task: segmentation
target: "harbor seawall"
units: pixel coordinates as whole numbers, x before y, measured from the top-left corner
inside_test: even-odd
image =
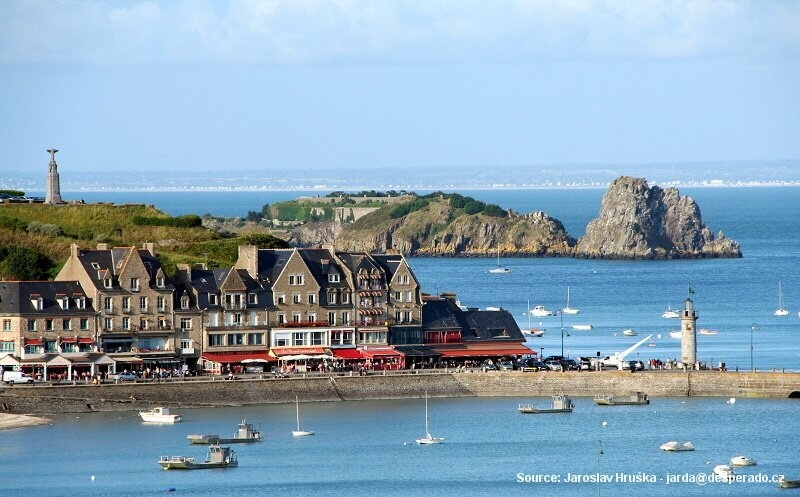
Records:
[[[294,402],[295,395],[302,401],[346,401],[378,399],[419,398],[425,394],[434,397],[508,396],[513,397],[544,397],[556,394],[565,394],[575,397],[609,394],[626,394],[640,390],[651,397],[675,397],[698,396],[783,398],[800,397],[800,373],[753,373],[704,371],[696,372],[660,371],[631,373],[627,372],[607,371],[602,372],[531,373],[509,372],[481,372],[400,374],[394,375],[299,377],[280,379],[202,380],[93,385],[27,386],[3,387],[0,391],[0,411],[18,414],[53,414],[73,412],[136,410],[159,405],[190,408],[199,407],[229,406]]]

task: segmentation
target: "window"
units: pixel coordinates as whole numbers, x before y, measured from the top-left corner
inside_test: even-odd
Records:
[[[311,335],[311,341],[310,345],[315,346],[324,345],[323,338],[324,340],[324,332],[312,332]]]
[[[328,274],[328,282],[331,283],[339,283],[340,281],[340,275],[337,273],[332,273]]]
[[[299,304],[301,301],[301,295],[298,293],[296,293],[292,295],[292,300],[294,304]]]
[[[3,320],[3,331],[11,331],[11,324],[12,324],[11,320]]]
[[[332,326],[336,325],[336,312],[334,311],[330,311],[332,312],[328,312],[328,324]]]
[[[110,297],[104,297],[103,302],[104,310],[109,311],[111,311],[113,307],[112,308],[113,299]]]
[[[402,294],[400,291],[396,291],[394,296],[395,300],[395,301],[402,302]]]
[[[5,342],[0,342],[0,352],[4,352],[13,353],[15,352],[15,342],[11,341],[3,341]]]
[[[129,311],[130,309],[130,298],[128,297],[123,297],[122,300],[122,310],[125,311]]]
[[[302,317],[300,313],[296,312],[292,313],[292,322],[297,323],[301,322]]]
[[[290,346],[291,341],[291,337],[289,333],[277,333],[274,337],[275,347],[283,347]]]
[[[79,309],[85,309],[86,307],[86,298],[84,297],[79,297],[76,301],[78,310]]]
[[[410,323],[413,321],[413,312],[411,311],[403,311],[403,322]]]
[[[248,314],[248,320],[247,324],[250,326],[258,326],[259,324],[259,316],[257,312],[253,311]]]
[[[166,311],[165,304],[165,297],[161,296],[157,296],[157,309],[162,312]]]
[[[148,309],[148,297],[144,296],[143,296],[139,298],[139,306],[141,311],[147,311]]]
[[[307,300],[308,304],[312,304],[312,305],[316,303],[316,294],[314,293],[308,293],[307,296]]]
[[[95,262],[92,262],[91,265],[92,268],[99,271],[100,267],[99,263]]]
[[[103,283],[105,288],[112,288],[112,279],[110,278],[104,278]]]
[[[180,326],[182,330],[191,330],[192,328],[192,318],[189,318],[185,317],[180,319]]]
[[[208,326],[219,326],[219,314],[216,312],[214,312],[209,314],[208,319]]]
[[[130,281],[130,289],[133,293],[139,291],[139,279],[137,278],[131,278]]]
[[[492,338],[500,338],[507,337],[509,336],[506,330],[507,329],[501,328],[503,329],[489,329],[489,330],[491,334]]]
[[[209,304],[211,305],[215,305],[213,306],[219,305],[219,298],[217,294],[210,293],[208,294]]]
[[[285,324],[286,322],[286,315],[283,313],[278,313],[276,317],[277,322],[280,326],[280,324]]]
[[[158,276],[156,279],[156,286],[159,288],[163,288],[165,285],[165,278],[162,276]]]
[[[27,321],[27,331],[36,331],[36,320],[30,319],[28,320]]]
[[[257,304],[257,295],[254,293],[248,293],[248,303],[251,304]]]
[[[341,294],[341,303],[344,304],[349,304],[350,302],[350,294],[346,292]]]
[[[347,311],[341,313],[341,323],[342,325],[346,325],[350,324],[350,313]]]
[[[182,297],[180,301],[181,309],[189,309],[189,298],[187,297]]]
[[[104,331],[113,331],[113,318],[105,318],[104,321]]]
[[[297,275],[289,275],[289,285],[303,285],[304,283],[304,277],[301,273]]]
[[[403,323],[402,314],[402,312],[400,311],[396,311],[395,314],[395,319],[398,324]]]
[[[180,341],[180,345],[181,349],[191,349],[192,347],[192,340],[190,339],[181,339]]]
[[[264,334],[262,333],[249,333],[247,337],[248,343],[248,345],[262,345],[264,342]]]
[[[53,320],[51,319],[46,319],[45,322],[45,330],[48,331],[53,331],[54,329],[53,324]]]
[[[38,297],[31,300],[36,310],[43,310],[43,299],[42,297]]]
[[[213,347],[214,346],[223,346],[224,344],[224,335],[222,334],[209,334],[208,337],[208,345]]]
[[[333,291],[332,291],[328,293],[328,304],[336,304],[337,300],[337,296],[335,292]]]
[[[228,334],[228,338],[227,345],[231,346],[240,345],[244,345],[244,334],[240,333],[231,333],[233,334]]]
[[[72,330],[71,321],[70,319],[63,319],[62,322],[62,329],[66,331]]]
[[[140,318],[139,323],[139,328],[142,330],[146,330],[149,328],[148,321],[146,318]]]
[[[69,309],[69,298],[65,296],[59,299],[60,301],[60,305],[62,309]]]
[[[292,346],[303,346],[307,345],[306,338],[307,340],[307,334],[304,332],[293,332],[292,335]]]
[[[316,313],[310,312],[307,314],[307,318],[306,320],[311,323],[316,322]]]
[[[85,331],[89,329],[89,319],[87,318],[80,318],[80,329]]]
[[[283,293],[277,293],[275,299],[276,297],[276,303],[279,304],[285,304],[286,302],[286,295]]]
[[[411,291],[406,291],[405,294],[405,301],[408,302],[413,302],[413,292]]]
[[[242,314],[240,313],[234,313],[232,316],[232,324],[236,326],[241,326],[242,324]]]
[[[123,317],[122,320],[122,329],[125,330],[130,330],[130,318],[127,317]]]

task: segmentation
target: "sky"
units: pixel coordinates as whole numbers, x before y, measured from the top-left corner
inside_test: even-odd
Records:
[[[51,146],[57,148],[59,168],[80,171],[140,170],[144,172],[254,169],[281,172],[297,169],[377,168],[486,166],[492,168],[546,165],[680,163],[699,161],[800,160],[800,1],[762,0],[549,0],[435,1],[338,0],[142,1],[2,0],[0,8],[0,174],[7,176],[35,167],[46,171]]]

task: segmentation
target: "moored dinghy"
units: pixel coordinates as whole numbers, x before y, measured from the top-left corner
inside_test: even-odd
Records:
[[[730,464],[734,466],[752,466],[757,465],[757,461],[745,455],[738,455],[740,456],[735,456],[730,460]]]
[[[694,445],[690,441],[684,442],[671,441],[665,443],[660,446],[660,449],[666,451],[672,451],[676,452],[681,451],[694,451],[695,449]]]

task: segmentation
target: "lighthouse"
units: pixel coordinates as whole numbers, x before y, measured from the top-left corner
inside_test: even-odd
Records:
[[[684,307],[680,314],[681,338],[681,361],[687,369],[695,369],[697,364],[696,326],[696,322],[698,318],[697,312],[694,310],[693,301],[688,298],[684,301]]]

